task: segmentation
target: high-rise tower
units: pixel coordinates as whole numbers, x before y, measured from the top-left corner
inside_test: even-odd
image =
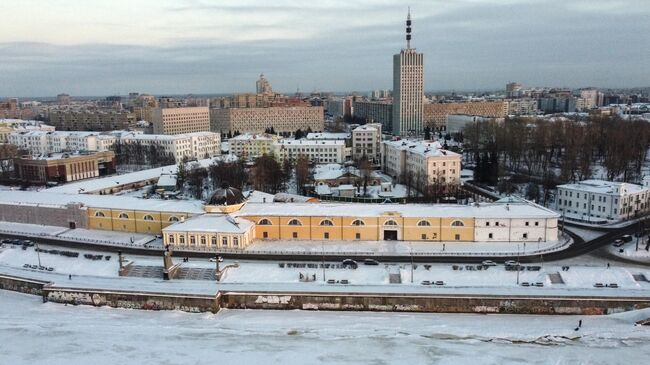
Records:
[[[272,94],[272,89],[271,85],[267,79],[265,79],[264,74],[261,74],[259,80],[256,81],[256,93],[259,94]]]
[[[406,24],[406,48],[401,50],[399,54],[395,54],[393,60],[393,97],[392,134],[401,136],[418,135],[423,132],[423,101],[424,95],[423,88],[423,53],[418,53],[410,46],[411,38],[411,28],[412,22],[409,8]]]

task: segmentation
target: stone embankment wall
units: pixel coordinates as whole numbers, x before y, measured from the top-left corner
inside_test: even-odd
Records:
[[[555,298],[514,296],[510,297],[488,296],[455,296],[435,295],[427,296],[405,295],[355,294],[348,293],[334,294],[308,293],[250,293],[222,292],[221,297],[221,307],[235,309],[282,309],[364,311],[455,313],[492,313],[515,314],[565,314],[594,315],[607,314],[650,307],[650,298],[573,298],[553,297]]]

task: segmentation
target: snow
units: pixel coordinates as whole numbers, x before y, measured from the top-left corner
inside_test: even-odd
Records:
[[[0,232],[9,233],[17,233],[21,234],[24,233],[32,235],[43,236],[53,236],[63,232],[67,230],[67,228],[56,226],[48,226],[42,225],[28,224],[9,222],[0,221]]]
[[[557,213],[538,205],[523,201],[514,201],[509,203],[482,203],[478,205],[438,204],[433,205],[421,204],[369,204],[323,203],[317,204],[305,203],[283,204],[248,204],[234,214],[242,216],[295,216],[304,215],[309,211],[311,216],[333,216],[372,217],[381,216],[388,212],[397,213],[404,217],[465,217],[488,218],[555,218],[560,217]]]
[[[176,223],[163,229],[163,232],[209,232],[232,233],[244,233],[249,231],[253,225],[253,223],[247,220],[234,218],[228,215],[220,214],[205,214],[190,218],[184,221]]]
[[[636,261],[643,263],[650,263],[650,251],[646,251],[646,242],[650,238],[646,236],[639,238],[639,243],[637,251],[637,243],[635,238],[631,241],[626,243],[621,247],[615,247],[612,245],[607,246],[607,251],[612,255]]]
[[[67,306],[55,303],[43,303],[39,297],[0,291],[0,336],[3,346],[0,363],[16,365],[40,363],[55,364],[138,364],[155,362],[179,364],[214,364],[216,360],[223,363],[250,364],[264,363],[273,364],[383,364],[387,363],[456,365],[477,363],[477,353],[481,363],[502,364],[643,364],[650,350],[650,333],[646,328],[634,325],[635,321],[649,317],[650,311],[644,310],[607,316],[464,315],[448,314],[239,310],[223,310],[217,314],[206,313],[194,314],[171,311],[146,311],[84,306]],[[583,321],[581,331],[574,331],[579,319]]]
[[[586,180],[570,184],[558,185],[558,188],[570,189],[575,191],[590,192],[604,194],[619,195],[623,196],[623,192],[619,193],[614,191],[619,191],[618,189],[624,188],[626,193],[637,193],[645,189],[644,187],[639,185],[628,183],[615,182],[604,180],[598,180],[595,179],[591,180]]]
[[[60,238],[70,240],[75,240],[87,242],[97,242],[115,244],[124,244],[143,245],[154,240],[156,236],[143,234],[126,232],[112,231],[99,230],[79,229],[68,230],[63,233],[56,235]]]

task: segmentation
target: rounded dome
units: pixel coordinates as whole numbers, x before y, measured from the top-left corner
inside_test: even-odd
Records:
[[[245,202],[245,198],[240,190],[229,186],[228,184],[223,184],[221,188],[216,190],[212,195],[208,201],[208,205],[217,205],[226,206],[240,204]]]

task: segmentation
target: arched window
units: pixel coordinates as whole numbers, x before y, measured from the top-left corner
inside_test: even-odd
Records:
[[[178,222],[179,220],[179,218],[175,216],[170,216],[168,220],[171,222]]]
[[[118,217],[118,218],[123,219],[127,219],[129,218],[128,214],[124,213],[120,213]]]
[[[143,218],[143,220],[148,221],[152,221],[155,219],[150,215],[145,215]]]
[[[258,225],[272,225],[271,221],[269,219],[263,218],[265,219],[261,219],[258,223]]]
[[[105,217],[105,214],[103,212],[99,211],[98,210],[95,214],[95,217]]]
[[[458,227],[463,227],[464,225],[465,224],[461,221],[457,220],[451,223],[451,226]]]
[[[384,222],[384,225],[389,226],[395,226],[399,225],[393,220],[386,220],[388,221]]]
[[[302,226],[302,224],[299,220],[295,219],[291,219],[288,223],[288,225],[293,226]]]
[[[430,222],[425,220],[422,220],[417,223],[417,226],[423,227],[423,226],[427,227],[432,225],[431,224]]]
[[[354,226],[365,226],[365,223],[361,220],[357,219],[352,222],[353,227]]]
[[[334,225],[332,221],[328,219],[327,219],[320,221],[320,226],[332,226]]]

